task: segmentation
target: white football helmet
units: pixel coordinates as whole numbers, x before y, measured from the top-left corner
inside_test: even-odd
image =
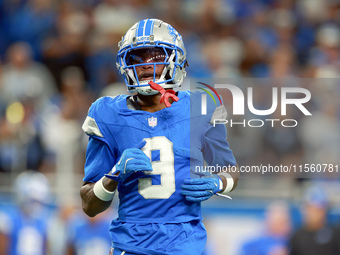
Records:
[[[158,19],[145,19],[133,25],[122,38],[118,45],[119,49],[117,57],[117,67],[120,72],[124,76],[125,82],[130,92],[137,92],[144,95],[150,95],[157,94],[158,91],[151,89],[148,84],[151,80],[166,89],[180,86],[186,74],[185,67],[187,66],[186,55],[186,50],[181,35],[170,25]],[[149,70],[143,73],[138,76],[136,68],[141,67]],[[161,65],[165,68],[160,72]]]
[[[13,189],[15,196],[16,201],[21,208],[29,215],[32,217],[38,217],[40,213],[44,210],[45,206],[51,202],[51,194],[49,181],[47,179],[42,173],[30,170],[29,170],[22,173],[17,177],[13,186]]]

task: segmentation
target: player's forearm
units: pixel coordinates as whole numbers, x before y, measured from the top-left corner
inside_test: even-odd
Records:
[[[88,216],[93,217],[102,212],[106,210],[111,204],[112,200],[108,201],[104,201],[100,199],[95,195],[94,191],[94,187],[95,183],[85,183],[81,188],[80,193],[82,200],[82,206],[83,210]],[[109,191],[115,191],[117,187],[118,183],[113,180],[112,180],[105,177],[103,179],[103,186]]]
[[[233,188],[230,190],[232,191],[236,188],[238,183],[239,177],[238,165],[236,165],[237,169],[238,170],[233,172],[229,171],[229,173],[233,179]],[[218,176],[222,177],[221,178],[223,183],[223,189],[221,190],[225,190],[227,186],[228,182],[227,178],[222,174]]]

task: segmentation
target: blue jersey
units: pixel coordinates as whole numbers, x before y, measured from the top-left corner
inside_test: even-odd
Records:
[[[13,207],[6,211],[0,211],[0,232],[8,237],[9,243],[8,242],[9,255],[42,255],[46,254],[47,230],[47,219],[41,215],[41,217],[32,218],[26,215],[17,207]]]
[[[288,242],[287,238],[276,236],[278,237],[272,236],[265,236],[254,239],[248,242],[243,245],[240,254],[243,255],[253,254],[260,255],[266,255],[278,253],[279,254],[288,254]]]
[[[85,215],[77,212],[72,216],[68,222],[68,240],[70,244],[74,247],[74,251],[76,255],[84,255],[103,254],[107,254],[111,246],[111,240],[110,236],[108,232],[109,225],[112,219],[110,219],[105,215],[100,215],[99,217],[93,218],[86,217]]]
[[[113,230],[118,228],[123,232],[121,223],[145,224],[173,223],[178,224],[201,219],[200,203],[188,202],[182,194],[180,187],[184,180],[191,177],[190,165],[195,157],[195,164],[203,164],[203,151],[206,154],[204,158],[208,164],[215,163],[226,165],[236,165],[235,159],[226,140],[226,131],[224,124],[212,129],[211,120],[214,110],[208,111],[209,114],[201,116],[193,111],[198,97],[190,92],[178,92],[179,101],[173,103],[171,107],[152,113],[140,110],[131,109],[127,104],[127,96],[105,97],[98,99],[91,107],[83,127],[84,131],[90,136],[86,158],[84,182],[96,182],[115,165],[125,149],[133,147],[144,139],[148,143],[141,149],[151,160],[153,171],[149,173],[135,173],[118,185],[119,197],[119,218],[111,224],[112,238],[118,238]],[[189,127],[197,124],[197,128]]]

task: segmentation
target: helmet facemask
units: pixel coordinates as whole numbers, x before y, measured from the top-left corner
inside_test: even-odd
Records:
[[[159,20],[149,19],[135,24],[127,33],[119,44],[119,51],[117,57],[117,67],[123,75],[129,91],[147,95],[157,94],[159,92],[152,89],[148,84],[151,80],[166,89],[180,86],[186,73],[185,71],[186,61],[186,54],[182,38],[170,25]],[[144,24],[144,33],[142,33],[142,24]],[[148,29],[150,36],[146,31]]]

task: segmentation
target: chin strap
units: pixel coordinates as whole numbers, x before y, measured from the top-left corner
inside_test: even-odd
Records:
[[[152,81],[150,81],[149,84],[152,89],[155,90],[159,91],[161,95],[160,102],[161,103],[165,102],[164,103],[166,107],[170,107],[171,105],[170,101],[169,103],[169,98],[173,99],[172,100],[177,102],[180,99],[174,94],[176,93],[175,91],[170,89],[166,90],[158,84]]]

